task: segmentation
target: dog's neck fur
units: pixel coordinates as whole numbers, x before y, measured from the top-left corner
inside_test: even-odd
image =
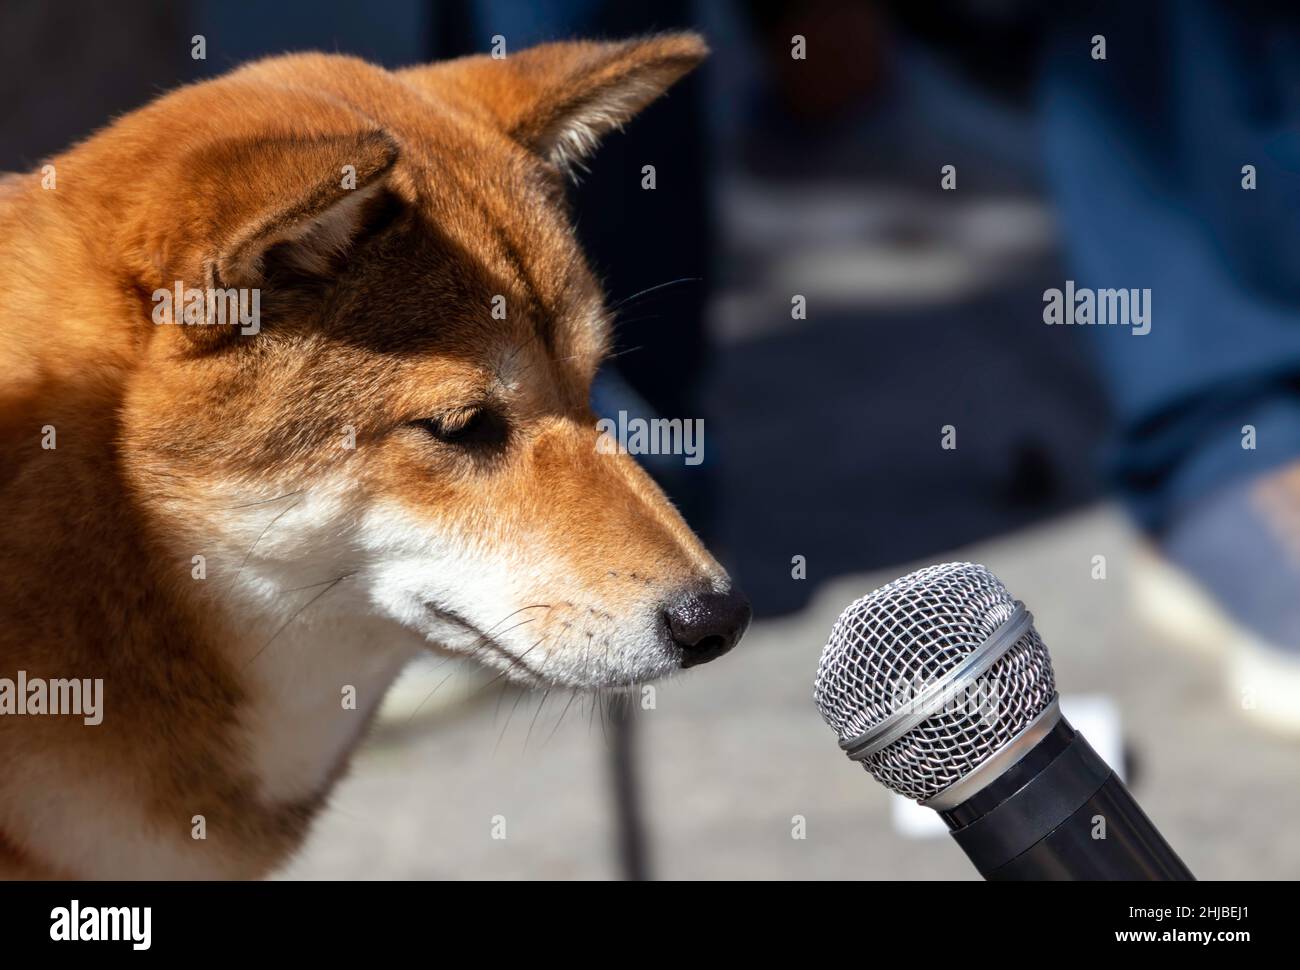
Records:
[[[278,587],[290,589],[288,604],[267,610],[263,597],[249,594],[250,586],[262,584],[262,577],[240,579],[234,598],[234,609],[244,620],[246,633],[231,651],[249,699],[241,711],[241,728],[247,739],[250,769],[257,778],[259,797],[268,804],[290,804],[313,798],[333,786],[391,684],[406,664],[426,645],[420,638],[388,621],[370,617],[345,577],[300,589],[280,580]]]
[[[346,588],[332,609],[291,617],[314,593],[307,589],[274,610],[247,592],[267,575],[253,568],[234,583],[196,582],[190,572],[195,545],[156,534],[142,496],[123,471],[115,423],[129,371],[86,360],[83,383],[29,381],[25,396],[4,413],[25,418],[28,427],[6,439],[0,494],[11,517],[0,550],[0,611],[10,620],[0,632],[0,676],[102,678],[104,685],[104,722],[92,728],[57,717],[0,718],[0,758],[7,775],[0,799],[0,875],[115,877],[246,877],[264,874],[299,844],[389,685],[413,650],[413,643],[364,619],[346,619]],[[34,847],[26,835],[47,826],[72,834]],[[42,452],[39,432],[45,423],[56,427],[56,451]],[[343,688],[356,688],[356,710],[344,707]],[[46,760],[38,752],[57,749],[60,757]]]
[[[251,877],[266,872],[299,844],[395,676],[415,650],[414,636],[365,618],[344,586],[296,616],[318,590],[308,589],[273,599],[254,594],[255,588],[304,586],[252,564],[198,583],[191,575],[191,556],[212,550],[204,538],[159,535],[150,490],[130,481],[123,465],[118,417],[136,364],[131,333],[139,324],[113,312],[121,298],[109,278],[92,288],[98,265],[86,259],[85,242],[59,214],[56,201],[28,179],[23,186],[0,185],[0,222],[14,214],[4,203],[21,202],[21,218],[40,220],[47,245],[19,252],[0,238],[0,286],[10,295],[3,322],[6,332],[43,325],[43,356],[23,358],[19,343],[0,351],[6,382],[0,415],[0,499],[11,516],[0,550],[0,612],[12,621],[0,633],[0,676],[100,678],[104,684],[104,721],[97,727],[71,726],[66,718],[0,718],[0,758],[10,778],[0,794],[0,874],[39,876]],[[96,315],[67,303],[66,289],[48,284],[70,271],[60,261],[82,261],[80,299],[100,309]],[[52,823],[78,832],[51,853],[51,842],[30,848],[25,833]],[[92,816],[58,820],[47,799],[57,789],[61,802],[98,806]],[[33,756],[44,740],[64,753],[50,765]],[[130,752],[106,772],[102,751]],[[55,428],[55,450],[41,449],[44,426]],[[355,688],[356,709],[344,705],[343,689]],[[199,815],[207,838],[193,837]]]

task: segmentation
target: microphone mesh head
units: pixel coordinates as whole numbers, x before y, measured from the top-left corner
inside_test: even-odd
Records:
[[[1012,616],[1017,604],[999,580],[983,566],[969,563],[951,563],[924,568],[887,584],[850,605],[836,621],[821,657],[813,695],[821,715],[844,742],[857,738],[914,699],[923,689],[936,685]],[[929,799],[974,770],[1029,724],[1055,697],[1054,677],[1048,652],[1032,625],[975,683],[975,690],[963,695],[963,703],[950,703],[862,762],[865,768],[887,788],[919,801]]]

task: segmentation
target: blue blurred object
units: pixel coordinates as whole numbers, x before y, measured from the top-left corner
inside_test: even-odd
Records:
[[[331,0],[280,0],[272,5],[251,0],[193,0],[192,15],[195,32],[203,34],[207,41],[208,60],[201,63],[202,73],[216,76],[249,59],[288,52],[317,50],[350,54],[391,67],[430,61],[435,6],[426,0],[369,0],[364,4]]]
[[[607,0],[473,0],[473,29],[482,37],[476,37],[479,46],[486,47],[489,38],[497,33],[507,37],[511,49],[520,49],[543,41],[605,36],[608,29]]]
[[[1078,286],[1152,289],[1151,333],[1138,337],[1126,327],[1090,327],[1120,424],[1110,466],[1123,495],[1143,525],[1158,532],[1201,497],[1241,476],[1257,475],[1300,455],[1300,98],[1300,24],[1297,13],[1254,2],[1236,5],[1189,0],[1138,7],[1102,5],[1056,22],[1045,60],[1041,96],[1050,176],[1063,213],[1066,243]],[[1091,58],[1091,37],[1106,37],[1106,60]],[[1256,166],[1257,189],[1243,190],[1244,165]],[[1242,449],[1244,425],[1256,427],[1256,450]]]

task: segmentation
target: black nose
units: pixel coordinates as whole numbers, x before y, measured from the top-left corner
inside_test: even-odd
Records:
[[[682,668],[690,667],[708,662],[727,652],[739,641],[749,625],[752,613],[749,599],[735,587],[726,592],[699,591],[684,596],[666,610],[667,625],[672,638],[682,650]]]

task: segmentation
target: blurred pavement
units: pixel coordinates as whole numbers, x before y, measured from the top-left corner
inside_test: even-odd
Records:
[[[907,840],[891,830],[887,792],[843,757],[811,704],[811,679],[832,620],[848,602],[912,567],[901,567],[831,580],[796,614],[757,622],[735,653],[659,686],[656,709],[641,713],[638,739],[655,877],[671,879],[973,878],[975,873],[950,839]],[[1066,693],[1109,693],[1119,706],[1134,759],[1135,795],[1200,878],[1300,878],[1300,835],[1289,823],[1300,800],[1300,745],[1261,734],[1232,711],[1213,660],[1152,639],[1129,618],[1126,603],[1134,539],[1122,517],[1110,507],[1095,508],[926,560],[973,559],[987,564],[1033,612]],[[479,700],[408,731],[379,730],[363,748],[305,849],[283,875],[293,878],[615,878],[603,731],[586,698],[577,699],[556,731],[567,697],[550,696],[538,716],[538,696],[501,691],[498,685]],[[1092,556],[1108,559],[1108,579],[1090,579]],[[806,840],[790,837],[794,815],[806,817]],[[506,839],[492,839],[493,816],[504,816]]]

